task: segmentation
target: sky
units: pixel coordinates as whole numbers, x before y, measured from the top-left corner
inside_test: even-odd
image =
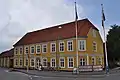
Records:
[[[74,3],[75,0],[0,0],[0,53],[6,50],[11,49],[16,42],[28,32],[29,32],[45,28],[60,24],[61,24],[75,20]],[[104,11],[106,19],[105,23],[106,35],[110,28],[110,25],[116,24],[120,25],[120,20],[119,16],[120,12],[118,8],[120,7],[119,5],[120,1],[120,0],[76,0],[77,4],[77,8],[79,20],[80,19],[88,18],[99,30],[102,37],[103,39],[103,33],[101,25],[101,3],[104,4]]]

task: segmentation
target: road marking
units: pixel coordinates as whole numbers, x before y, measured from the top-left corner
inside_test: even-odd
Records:
[[[8,70],[4,70],[6,72],[10,72]]]
[[[33,76],[34,77],[41,77],[39,76],[35,76],[37,75]]]

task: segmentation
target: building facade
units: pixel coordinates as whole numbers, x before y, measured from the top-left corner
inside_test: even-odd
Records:
[[[13,66],[13,59],[14,49],[9,50],[5,51],[0,54],[0,67],[12,68]]]
[[[41,64],[44,67],[60,67],[61,70],[73,70],[73,68],[77,67],[77,64],[76,51],[78,51],[78,60],[79,66],[90,65],[102,65],[104,68],[104,59],[103,46],[103,42],[99,33],[99,31],[88,19],[78,20],[78,34],[77,45],[76,47],[75,29],[75,22],[72,22],[56,26],[28,33],[24,36],[15,44],[14,45],[14,67],[17,68],[26,68],[28,65],[30,68],[34,68],[38,69]]]

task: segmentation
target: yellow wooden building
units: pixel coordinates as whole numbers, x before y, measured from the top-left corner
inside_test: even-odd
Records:
[[[29,32],[25,35],[15,44],[14,45],[14,67],[17,68],[26,68],[27,66],[27,64],[30,68],[34,68],[38,69],[41,64],[44,67],[60,67],[61,70],[71,70],[76,67],[78,67],[76,63],[77,62],[76,53],[76,49],[78,52],[78,60],[79,66],[90,65],[102,65],[104,68],[104,59],[103,46],[103,42],[100,35],[99,30],[87,19],[81,19],[83,20],[78,20],[78,39],[77,41],[78,45],[76,48],[75,27],[75,22],[72,22],[55,26],[37,31]]]

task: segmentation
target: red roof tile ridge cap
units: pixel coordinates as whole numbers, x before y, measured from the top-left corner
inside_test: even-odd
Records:
[[[50,29],[55,28],[61,26],[70,24],[75,22],[75,19],[74,21],[66,22],[62,24],[55,25],[45,28],[42,29],[29,32],[27,32],[27,34],[37,32]],[[77,20],[78,22],[81,21],[88,20],[89,22],[88,18],[83,19]]]

